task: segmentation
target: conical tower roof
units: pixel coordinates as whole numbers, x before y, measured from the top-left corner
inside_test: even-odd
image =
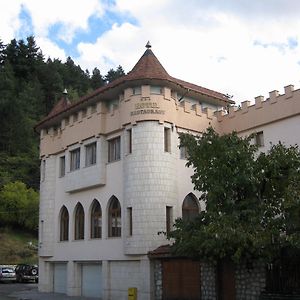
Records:
[[[170,80],[170,76],[159,61],[150,48],[148,48],[133,68],[127,75],[127,80],[144,79],[153,79]]]
[[[35,126],[37,130],[43,126],[43,124],[54,118],[64,112],[70,110],[74,111],[96,96],[101,95],[105,98],[109,94],[114,91],[117,93],[117,86],[121,89],[125,88],[134,84],[133,82],[138,80],[150,85],[152,80],[165,82],[161,84],[176,86],[182,89],[203,95],[212,98],[216,101],[225,105],[228,103],[234,103],[234,101],[230,100],[226,95],[191,83],[172,77],[168,73],[159,61],[151,49],[149,41],[146,46],[146,50],[130,72],[127,74],[100,88],[88,95],[81,98],[78,102],[71,104],[66,99],[62,98],[54,107],[47,117],[46,117]]]

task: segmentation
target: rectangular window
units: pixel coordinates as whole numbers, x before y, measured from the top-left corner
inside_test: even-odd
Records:
[[[128,154],[132,153],[132,129],[128,129],[127,132],[127,138],[128,148],[127,150]]]
[[[132,94],[135,95],[140,95],[141,93],[141,87],[135,87],[133,88],[132,89]]]
[[[170,206],[166,206],[166,233],[169,234],[172,229],[172,207]]]
[[[77,149],[70,151],[70,171],[72,171],[76,170],[80,168],[80,148],[77,148]]]
[[[90,144],[86,146],[85,147],[85,155],[86,153],[85,162],[85,166],[87,167],[96,164],[96,142]]]
[[[59,158],[59,175],[60,177],[64,177],[65,175],[65,156],[63,156]]]
[[[132,207],[128,207],[127,209],[128,225],[128,235],[131,236],[132,236],[133,230],[132,214]]]
[[[118,137],[113,139],[112,139],[108,141],[108,162],[112,162],[115,161],[120,160],[120,141],[120,137]]]
[[[263,147],[264,145],[264,138],[263,131],[259,132],[257,132],[255,136],[255,144],[259,147]]]
[[[85,118],[87,114],[87,109],[86,108],[82,110],[82,118]]]
[[[69,117],[66,117],[65,120],[65,126],[68,126],[69,124]]]
[[[164,131],[164,151],[167,152],[171,152],[171,132],[170,128],[166,128],[165,126]]]
[[[185,146],[181,146],[183,147],[180,147],[180,159],[187,159],[187,150]]]
[[[150,93],[153,94],[163,94],[163,90],[162,87],[158,86],[151,86],[150,89]]]

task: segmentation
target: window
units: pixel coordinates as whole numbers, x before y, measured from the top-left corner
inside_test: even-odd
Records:
[[[79,240],[84,239],[84,211],[82,206],[79,202],[76,206],[75,211],[75,237],[74,235],[75,240]]]
[[[67,241],[69,238],[69,214],[67,209],[64,205],[61,209],[60,216],[60,241]]]
[[[85,160],[85,166],[87,167],[96,164],[96,142],[89,144],[86,146],[85,147],[85,151],[86,155]]]
[[[128,207],[127,210],[128,226],[128,235],[131,236],[132,236],[133,229],[132,216],[132,207]]]
[[[43,160],[41,162],[41,176],[40,174],[41,178],[41,181],[44,181],[45,179],[46,166],[46,162],[47,161]]]
[[[72,171],[76,170],[80,168],[80,148],[77,148],[77,149],[70,151],[70,171]]]
[[[59,158],[59,175],[60,177],[64,177],[65,175],[65,156],[63,156]]]
[[[162,87],[158,86],[151,86],[150,89],[150,93],[153,94],[163,94],[163,90]]]
[[[182,209],[182,219],[185,221],[190,221],[194,219],[199,213],[199,208],[198,206],[196,197],[192,194],[190,192],[185,198],[183,202]]]
[[[127,132],[127,138],[128,148],[127,150],[128,154],[132,153],[132,129],[128,129]]]
[[[257,132],[255,135],[255,144],[259,147],[263,147],[264,145],[264,135],[262,130],[261,132]]]
[[[65,118],[65,126],[68,126],[69,124],[69,117]]]
[[[141,87],[133,87],[132,90],[132,94],[135,95],[140,95],[141,93]]]
[[[187,148],[184,146],[182,146],[178,149],[180,149],[180,159],[187,159],[188,155],[187,152]]]
[[[171,152],[171,132],[170,128],[166,128],[165,126],[164,131],[164,151],[167,152]]]
[[[112,162],[120,159],[120,137],[118,137],[113,139],[112,139],[108,141],[108,162]]]
[[[172,207],[170,206],[166,206],[166,233],[169,234],[172,229]]]
[[[108,228],[108,236],[111,237],[121,237],[121,207],[119,202],[117,198],[113,196],[110,201],[109,210],[109,216],[108,223],[109,221]]]
[[[96,200],[94,200],[92,205],[91,214],[91,238],[101,238],[102,224],[102,213],[100,203]]]

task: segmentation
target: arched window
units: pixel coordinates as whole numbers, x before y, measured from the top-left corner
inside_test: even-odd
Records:
[[[69,214],[67,209],[64,205],[61,209],[60,214],[60,241],[67,241],[69,238]]]
[[[75,211],[75,237],[74,235],[75,240],[79,240],[84,239],[84,210],[81,204],[79,202],[76,206]]]
[[[199,208],[196,197],[191,193],[185,197],[185,198],[183,202],[182,209],[182,219],[185,221],[190,221],[194,219],[199,213]]]
[[[91,213],[91,238],[101,238],[102,222],[102,213],[100,203],[96,200],[94,200],[92,204]]]
[[[113,196],[110,201],[109,208],[108,228],[108,236],[111,237],[121,237],[121,208],[119,200],[114,196]]]

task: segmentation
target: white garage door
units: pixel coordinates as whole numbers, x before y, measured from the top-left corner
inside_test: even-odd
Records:
[[[55,264],[54,265],[54,292],[58,293],[62,293],[66,294],[67,292],[67,264],[65,263],[57,263]]]
[[[94,297],[101,298],[102,296],[102,268],[101,264],[82,264],[82,296],[90,297]]]

